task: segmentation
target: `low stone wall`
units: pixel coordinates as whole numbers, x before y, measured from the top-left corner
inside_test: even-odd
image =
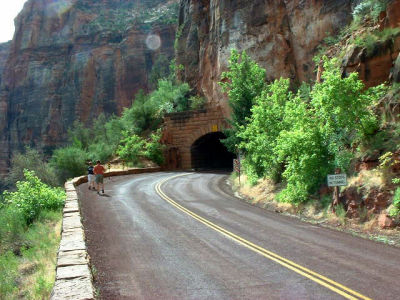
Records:
[[[95,299],[95,291],[92,281],[92,276],[89,265],[89,259],[85,242],[83,226],[81,220],[78,195],[75,187],[83,183],[87,182],[87,176],[82,176],[65,183],[65,187],[67,196],[63,213],[63,222],[61,240],[58,254],[56,270],[56,279],[50,299],[54,300],[63,299],[86,300],[91,299]],[[145,169],[129,169],[122,171],[114,171],[106,173],[105,177],[145,173],[157,172],[161,171],[161,168],[149,168]]]

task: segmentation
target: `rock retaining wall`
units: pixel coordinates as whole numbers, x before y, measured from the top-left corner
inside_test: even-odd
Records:
[[[90,270],[89,261],[80,211],[78,195],[75,187],[87,182],[87,176],[82,176],[65,183],[65,187],[67,196],[63,212],[64,213],[61,240],[58,254],[56,270],[56,279],[51,296],[50,300],[67,299],[82,300],[95,299],[95,290],[92,281],[92,275]],[[157,172],[161,171],[161,168],[149,168],[145,169],[129,169],[121,171],[114,171],[106,173],[105,177],[145,173]]]

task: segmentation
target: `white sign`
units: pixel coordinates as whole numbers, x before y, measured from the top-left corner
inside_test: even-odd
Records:
[[[338,186],[346,186],[347,184],[347,179],[346,174],[337,174],[333,175],[328,175],[327,178],[327,182],[329,187]]]

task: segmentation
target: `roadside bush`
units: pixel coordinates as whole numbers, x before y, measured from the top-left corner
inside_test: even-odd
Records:
[[[5,206],[2,208],[0,208],[0,254],[9,251],[17,251],[23,244],[23,239],[24,233],[26,229],[26,221],[21,211],[12,206]]]
[[[120,145],[117,150],[117,154],[121,157],[120,158],[127,162],[132,162],[130,163],[136,164],[138,163],[141,156],[143,156],[143,150],[145,145],[145,141],[137,135],[132,135],[128,136],[124,139],[122,140]]]
[[[3,193],[7,204],[21,213],[27,224],[31,224],[39,215],[44,210],[56,210],[61,208],[64,202],[65,196],[65,192],[60,188],[52,188],[40,181],[33,171],[24,170],[25,180],[17,182],[17,191],[13,192],[8,192],[6,191]]]
[[[11,167],[7,179],[8,186],[14,186],[16,182],[24,179],[24,168],[35,172],[40,179],[40,180],[49,185],[54,186],[58,186],[60,183],[56,175],[55,169],[49,164],[45,162],[44,156],[35,149],[27,147],[24,153],[18,153],[14,154],[11,160]]]
[[[396,217],[400,215],[400,188],[398,187],[395,192],[394,196],[393,197],[392,204],[392,208],[389,213],[390,216],[392,217]]]
[[[320,130],[322,137],[330,155],[332,155],[335,167],[339,167],[343,170],[347,170],[353,157],[352,148],[367,136],[374,133],[378,128],[378,123],[377,118],[373,111],[373,107],[384,94],[387,89],[382,85],[365,90],[364,84],[358,77],[358,73],[351,73],[348,77],[343,78],[336,59],[328,60],[325,56],[324,61],[324,72],[322,76],[323,82],[315,84],[311,92],[311,103],[313,116],[317,121],[316,125]]]
[[[55,150],[51,159],[50,163],[55,169],[62,181],[71,178],[85,174],[86,170],[86,162],[89,157],[88,153],[84,150],[75,146],[67,146],[69,147],[60,148]]]
[[[160,106],[157,102],[151,101],[149,95],[145,95],[142,90],[136,94],[135,99],[131,107],[124,110],[121,118],[124,130],[129,131],[136,134],[139,134],[149,129],[152,130],[156,128],[162,121],[161,116],[159,112]]]
[[[284,121],[284,108],[287,102],[291,100],[293,96],[289,89],[289,79],[280,79],[275,81],[271,84],[254,100],[255,104],[251,110],[251,117],[247,119],[248,125],[239,127],[237,134],[241,141],[240,148],[246,153],[244,165],[248,174],[250,182],[255,183],[259,177],[268,176],[276,181],[280,166],[274,153],[274,149],[276,145],[277,138],[282,130],[287,126]]]
[[[93,141],[93,134],[90,129],[91,128],[88,128],[82,123],[77,120],[76,120],[68,131],[68,135],[70,144],[74,146],[76,148],[78,148],[86,150],[91,142]]]
[[[95,161],[99,160],[102,162],[104,162],[110,159],[115,152],[116,148],[114,145],[103,142],[98,142],[100,143],[95,143],[90,145],[88,149],[88,157],[91,161]]]
[[[147,141],[145,145],[144,156],[159,165],[162,165],[164,161],[164,156],[163,154],[164,146],[159,142],[161,137],[161,130],[158,130],[155,134],[151,134],[149,140],[150,141]]]
[[[118,148],[117,153],[124,161],[137,165],[140,163],[140,158],[145,157],[158,164],[161,165],[164,161],[163,151],[164,147],[159,141],[161,137],[161,130],[159,130],[155,133],[151,134],[148,140],[143,139],[137,135],[129,135],[127,132],[127,137],[123,140]]]
[[[19,273],[18,270],[18,261],[14,254],[10,251],[0,256],[0,299],[7,299],[6,296],[12,294],[17,291],[18,287],[17,286],[17,278]]]
[[[374,133],[378,127],[377,119],[373,111],[373,107],[385,92],[385,88],[380,86],[366,90],[364,85],[355,72],[343,79],[336,59],[328,60],[325,56],[324,61],[324,72],[322,76],[322,82],[315,84],[311,90],[308,85],[302,84],[295,96],[290,90],[290,83],[288,79],[280,79],[266,86],[259,96],[255,98],[255,104],[251,110],[251,116],[246,119],[247,125],[237,127],[236,137],[241,140],[240,148],[245,154],[243,165],[250,180],[254,184],[260,177],[268,177],[276,181],[283,181],[285,187],[278,196],[278,200],[297,204],[307,201],[325,179],[327,174],[338,167],[344,171],[348,170],[356,148],[368,136]]]

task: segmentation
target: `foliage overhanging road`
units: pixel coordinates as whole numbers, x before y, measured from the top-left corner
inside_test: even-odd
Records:
[[[400,293],[398,282],[400,275],[400,249],[353,237],[349,235],[312,225],[251,206],[233,197],[226,183],[226,175],[206,173],[175,174],[171,172],[120,177],[106,180],[106,196],[99,196],[82,185],[79,191],[82,207],[89,254],[96,269],[96,280],[102,299],[344,299],[395,299]]]

